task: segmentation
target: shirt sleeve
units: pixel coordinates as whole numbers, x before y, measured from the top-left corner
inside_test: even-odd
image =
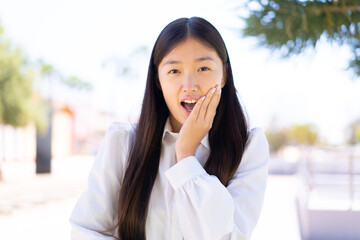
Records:
[[[268,144],[264,132],[258,128],[252,130],[249,135],[249,139],[240,164],[236,172],[226,188],[216,176],[208,174],[193,155],[182,160],[166,171],[166,175],[175,192],[175,199],[174,204],[181,231],[186,239],[229,240],[241,240],[250,239],[251,234],[259,218],[263,203],[268,171],[269,151]]]
[[[115,226],[117,219],[118,202],[120,187],[128,153],[129,141],[129,125],[118,123],[112,123],[108,129],[96,157],[88,178],[88,183],[87,187],[77,202],[70,217],[71,229],[71,240],[86,240],[115,239],[100,232],[109,230]],[[107,233],[111,234],[115,234],[115,230]]]

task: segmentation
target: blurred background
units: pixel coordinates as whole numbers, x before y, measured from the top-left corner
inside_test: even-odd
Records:
[[[76,201],[86,186],[87,176],[107,127],[113,121],[136,122],[140,111],[151,50],[160,31],[171,21],[181,17],[199,16],[208,20],[219,30],[227,46],[240,99],[247,111],[250,127],[261,127],[266,131],[271,151],[269,178],[262,214],[251,239],[283,239],[289,240],[312,239],[360,239],[360,127],[360,2],[356,0],[314,0],[310,1],[264,0],[185,0],[181,1],[161,0],[116,0],[90,1],[0,0],[0,239],[70,239],[70,227],[68,219]]]

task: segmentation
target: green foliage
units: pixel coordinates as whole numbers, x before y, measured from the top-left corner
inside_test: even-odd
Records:
[[[43,131],[47,129],[48,121],[48,116],[50,109],[49,102],[44,101],[40,95],[34,96],[34,85],[35,73],[42,75],[39,79],[46,78],[50,81],[55,77],[68,87],[87,90],[91,89],[91,85],[74,76],[66,78],[61,75],[52,65],[46,63],[42,60],[39,60],[38,65],[28,63],[21,50],[11,47],[10,41],[3,36],[4,30],[0,24],[0,124],[8,124],[17,127],[25,126],[31,121],[35,122],[36,126],[39,131]]]
[[[35,98],[33,86],[35,77],[35,68],[27,62],[21,50],[11,47],[10,41],[3,36],[3,29],[0,24],[0,123],[11,125],[15,127],[21,127],[26,125],[33,120],[38,130],[42,131],[47,128],[47,120],[48,108],[41,103],[41,98],[39,97]]]
[[[42,97],[38,96],[34,98],[36,99],[35,100],[34,103],[36,107],[34,109],[33,120],[35,123],[37,131],[41,133],[45,133],[49,125],[49,116],[50,109],[49,102],[46,102]]]
[[[270,149],[270,151],[275,152],[276,152],[286,145],[288,141],[286,131],[282,129],[283,130],[278,131],[270,130],[266,131],[266,134]]]
[[[54,72],[55,71],[53,66],[47,63],[45,63],[42,59],[38,61],[40,66],[41,70],[40,70],[42,75],[45,76],[51,76]]]
[[[266,133],[267,138],[270,146],[270,151],[276,151],[280,150],[283,146],[292,144],[293,145],[314,145],[318,143],[319,137],[317,130],[315,126],[311,124],[306,124],[302,125],[294,125],[290,127],[277,130],[269,129]]]
[[[354,121],[347,127],[347,142],[352,145],[360,143],[360,119],[358,119]]]
[[[90,83],[86,82],[75,76],[67,77],[65,77],[50,64],[45,62],[41,59],[38,62],[38,66],[40,70],[42,76],[48,78],[49,81],[53,81],[53,78],[60,79],[61,83],[71,88],[80,90],[82,89],[86,90],[90,90],[92,87]]]
[[[91,89],[91,87],[90,83],[83,81],[79,78],[75,76],[72,76],[68,78],[62,80],[63,83],[72,88],[83,89],[87,90]]]
[[[5,40],[1,34],[0,36],[0,123],[13,125],[14,126],[24,126],[33,118],[34,110],[34,105],[32,104],[33,88],[34,73],[26,64],[26,62],[21,50],[11,48],[9,41]]]
[[[355,137],[355,142],[356,144],[360,143],[360,126],[356,126],[358,127],[355,129],[355,135],[354,133]]]
[[[353,49],[353,56],[349,63],[349,69],[353,70],[356,75],[360,77],[360,0],[305,0],[301,1],[297,0],[248,0],[249,12],[249,16],[245,18],[246,26],[243,30],[243,35],[257,37],[261,46],[267,47],[273,50],[280,50],[284,57],[287,57],[294,54],[299,54],[305,49],[309,47],[315,47],[321,36],[325,36],[330,42],[334,41],[340,44],[348,44]]]
[[[296,144],[306,144],[313,145],[317,143],[318,141],[318,134],[316,129],[314,125],[310,124],[307,124],[303,125],[295,125],[288,129],[289,138],[291,143]]]

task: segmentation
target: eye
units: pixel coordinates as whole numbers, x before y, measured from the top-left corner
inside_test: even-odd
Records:
[[[198,71],[202,72],[204,71],[208,71],[211,70],[207,67],[201,67]]]
[[[168,74],[174,74],[179,73],[179,70],[173,69],[169,71]]]

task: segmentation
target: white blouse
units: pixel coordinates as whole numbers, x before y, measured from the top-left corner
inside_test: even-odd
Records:
[[[197,148],[195,156],[186,157],[177,164],[174,146],[178,133],[172,133],[169,119],[164,128],[161,154],[158,172],[151,194],[146,225],[146,240],[237,240],[250,239],[251,234],[259,218],[263,202],[268,170],[269,153],[267,140],[262,130],[258,128],[249,131],[249,138],[240,165],[226,188],[216,176],[208,174],[203,168],[210,151],[207,134]],[[118,123],[112,123],[108,130],[96,157],[94,165],[89,175],[87,188],[78,201],[72,213],[70,220],[72,226],[71,239],[78,240],[115,239],[98,232],[108,230],[116,224],[119,194],[128,156],[129,143],[134,137],[134,129],[130,124]]]

